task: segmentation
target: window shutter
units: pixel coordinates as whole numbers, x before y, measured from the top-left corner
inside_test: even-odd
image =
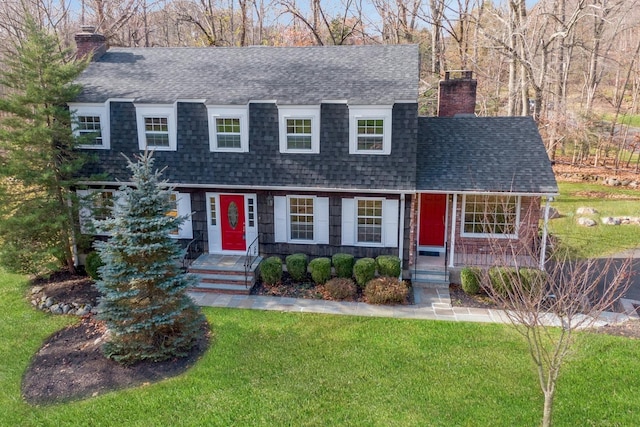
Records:
[[[282,196],[274,196],[274,238],[275,242],[287,242],[287,201],[286,197]]]
[[[329,198],[323,197],[319,197],[315,199],[314,214],[315,228],[316,242],[319,244],[329,244]]]
[[[190,193],[178,193],[177,197],[177,201],[178,215],[185,218],[182,224],[179,229],[179,237],[189,239],[193,238],[192,219],[191,202]]]
[[[91,194],[91,190],[76,190],[76,193],[79,200],[79,220],[81,233],[86,234],[91,234],[94,230],[92,223],[92,216],[90,206],[91,204],[87,197]]]
[[[399,224],[398,217],[398,200],[390,200],[384,200],[383,215],[384,246],[389,247],[398,247],[398,236],[399,232],[398,228]]]
[[[342,225],[341,229],[342,241],[342,245],[355,245],[355,199],[346,199],[342,198]]]

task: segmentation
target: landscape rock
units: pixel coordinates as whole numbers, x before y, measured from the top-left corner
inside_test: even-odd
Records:
[[[592,220],[594,219],[583,217],[579,217],[577,220],[578,225],[586,227],[592,227],[597,225],[596,221]]]
[[[612,217],[604,217],[600,219],[604,225],[620,225],[622,221],[621,220],[620,218]]]
[[[598,212],[595,208],[589,207],[579,207],[576,211],[577,214],[580,215],[590,215],[597,214]]]

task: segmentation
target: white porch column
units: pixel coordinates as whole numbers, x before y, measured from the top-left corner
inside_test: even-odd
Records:
[[[399,279],[402,279],[402,273],[404,265],[403,253],[404,241],[404,230],[405,218],[404,214],[405,210],[405,195],[403,192],[400,196],[400,203],[399,216],[400,214],[399,223],[399,240],[398,244],[399,250],[399,256],[401,263],[401,268],[400,275]]]
[[[550,207],[551,197],[547,195],[544,213],[543,225],[542,242],[540,251],[540,255],[539,266],[540,270],[544,270],[546,249],[546,244],[548,232],[548,222]]]
[[[454,263],[455,249],[454,251],[455,243],[455,236],[457,217],[457,194],[453,194],[452,222],[450,241],[449,256],[449,267],[454,267]]]

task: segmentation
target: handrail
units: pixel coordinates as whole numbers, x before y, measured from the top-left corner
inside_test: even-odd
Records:
[[[248,276],[249,270],[254,261],[258,257],[259,251],[258,252],[259,245],[257,244],[259,239],[259,235],[255,237],[255,238],[248,247],[245,256],[244,268],[245,274],[245,288],[248,288]]]

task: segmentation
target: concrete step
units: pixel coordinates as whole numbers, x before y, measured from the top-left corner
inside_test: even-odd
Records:
[[[233,283],[212,283],[200,282],[195,288],[191,288],[192,291],[219,293],[241,295],[247,295],[251,292],[252,284],[247,287],[243,284],[242,285]]]
[[[241,284],[244,286],[245,282],[251,285],[255,282],[254,276],[252,275],[244,276],[246,275],[236,275],[214,274],[204,274],[194,273],[199,279],[200,282],[209,283],[220,283]]]
[[[447,287],[450,283],[449,272],[442,270],[420,270],[413,272],[412,281],[414,286],[427,285],[431,285],[428,287]]]

